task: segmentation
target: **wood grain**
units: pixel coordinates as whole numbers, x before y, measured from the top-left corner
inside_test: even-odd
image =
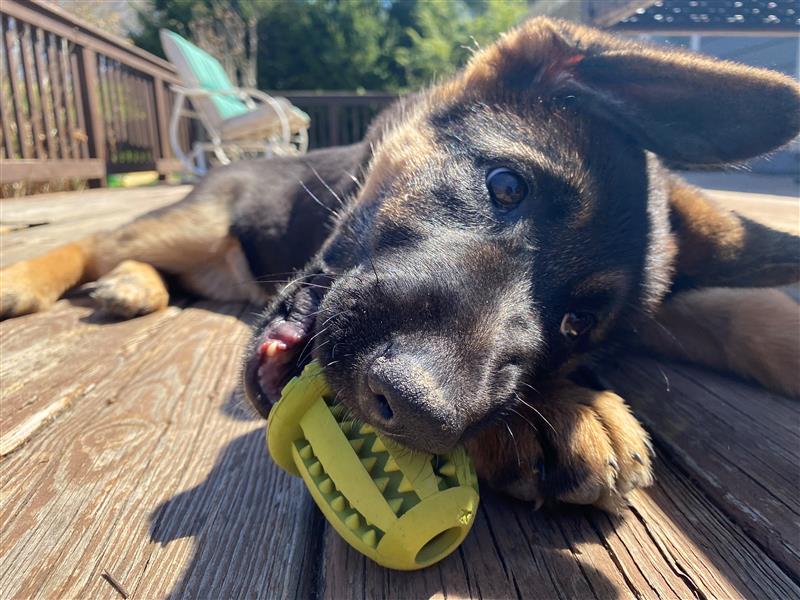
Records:
[[[150,330],[135,347],[102,356],[108,376],[96,377],[96,373],[76,373],[76,383],[96,382],[83,398],[34,439],[4,460],[1,481],[6,498],[0,511],[0,597],[101,597],[110,595],[101,571],[107,570],[136,598],[193,595],[228,597],[239,595],[285,596],[305,592],[310,580],[296,577],[298,567],[311,569],[310,549],[315,542],[309,528],[314,522],[311,506],[298,481],[290,481],[267,460],[261,423],[227,407],[237,382],[239,354],[249,330],[238,317],[251,313],[253,308],[200,304],[180,310],[168,326]]]
[[[662,449],[682,465],[710,496],[766,549],[771,556],[796,576],[800,575],[800,499],[797,492],[800,487],[800,438],[800,413],[797,403],[734,380],[692,367],[663,364],[653,360],[637,360],[625,363],[611,378],[617,390],[629,401],[638,417],[649,427]]]
[[[299,598],[665,598],[800,598],[800,501],[797,497],[800,450],[800,410],[797,404],[725,377],[696,369],[638,358],[624,361],[611,379],[652,431],[657,444],[656,485],[633,496],[631,507],[619,518],[598,511],[566,508],[541,512],[484,490],[474,530],[456,554],[422,572],[402,573],[380,568],[349,548],[325,523],[298,479],[287,477],[270,462],[264,446],[263,421],[253,419],[237,391],[240,356],[256,307],[184,300],[159,313],[121,323],[99,317],[86,299],[61,300],[51,311],[0,323],[0,446],[7,454],[0,462],[0,598],[120,598],[102,574],[108,571],[134,599],[197,597]],[[2,224],[46,221],[50,224],[1,235],[2,260],[30,255],[184,196],[186,188],[150,188],[142,190],[104,190],[0,202]]]
[[[516,502],[482,491],[482,507],[471,534],[459,550],[439,564],[422,572],[398,573],[377,566],[351,550],[335,533],[327,532],[321,585],[325,598],[405,598],[410,597],[535,598],[775,598],[798,597],[800,589],[770,557],[701,492],[697,490],[678,467],[665,459],[656,461],[656,486],[633,496],[631,508],[619,519],[593,509],[568,508],[536,512],[528,504]]]

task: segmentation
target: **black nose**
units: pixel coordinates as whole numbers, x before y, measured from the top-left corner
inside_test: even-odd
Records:
[[[435,391],[424,384],[425,380],[431,378],[412,360],[405,357],[391,357],[381,356],[374,361],[367,373],[366,380],[368,391],[362,402],[362,408],[379,424],[390,429],[408,419],[423,416],[433,399]]]
[[[445,389],[438,383],[436,375],[424,366],[424,362],[409,355],[379,356],[367,370],[365,392],[360,399],[361,408],[368,420],[386,433],[397,435],[406,444],[432,452],[446,451],[456,444],[463,428],[454,405],[446,400]]]

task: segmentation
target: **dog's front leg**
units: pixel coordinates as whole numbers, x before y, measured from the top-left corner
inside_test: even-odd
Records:
[[[546,386],[539,387],[504,417],[472,438],[467,445],[480,476],[493,487],[515,497],[540,504],[558,501],[577,504],[590,504],[618,513],[626,504],[625,495],[635,488],[648,486],[652,482],[650,441],[648,435],[619,396],[609,391],[596,391],[567,382],[559,382]]]

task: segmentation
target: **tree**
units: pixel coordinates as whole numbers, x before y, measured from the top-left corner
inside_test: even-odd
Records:
[[[396,59],[404,68],[406,86],[415,88],[436,78],[448,76],[467,61],[472,52],[490,43],[500,34],[519,22],[527,12],[528,6],[524,0],[452,0],[440,2],[417,2],[413,24],[406,29],[410,42],[408,46],[396,48]]]
[[[257,75],[258,23],[271,3],[267,0],[154,0],[147,11],[140,9],[138,13],[142,31],[133,37],[137,45],[163,56],[157,31],[164,26],[186,37],[220,61],[231,80],[247,87],[257,87]]]
[[[446,76],[466,61],[476,44],[485,44],[520,20],[527,12],[526,0],[152,0],[152,10],[140,11],[141,31],[134,36],[135,42],[145,49],[162,54],[157,32],[160,27],[167,27],[190,39],[219,59],[231,74],[245,85],[274,90],[372,90],[405,91],[419,87],[435,77]]]

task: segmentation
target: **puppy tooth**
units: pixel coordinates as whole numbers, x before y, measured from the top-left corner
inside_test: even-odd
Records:
[[[286,350],[287,344],[279,340],[274,340],[274,339],[263,343],[259,350],[262,355],[268,358],[272,358],[276,356],[280,351]]]

